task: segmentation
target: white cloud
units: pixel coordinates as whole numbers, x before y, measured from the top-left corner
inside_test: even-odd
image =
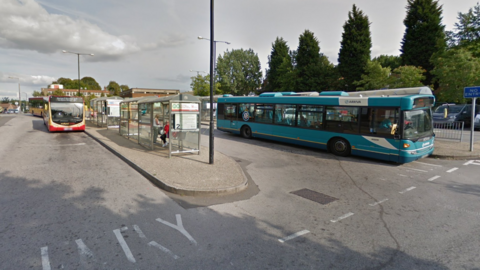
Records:
[[[145,49],[154,49],[159,47],[176,46],[183,44],[185,40],[185,36],[181,35],[168,35],[152,43],[143,43],[139,44],[134,37],[124,35],[118,36],[107,33],[98,26],[82,19],[75,20],[65,15],[50,14],[41,6],[33,0],[27,0],[20,2],[17,0],[2,0],[0,11],[0,47],[11,49],[18,49],[31,50],[48,54],[64,50],[85,53],[94,53],[96,57],[88,58],[85,61],[92,61],[115,60],[129,54],[135,53]]]

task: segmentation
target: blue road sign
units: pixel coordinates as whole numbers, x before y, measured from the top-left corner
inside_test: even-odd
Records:
[[[480,97],[480,86],[475,86],[473,87],[465,87],[464,90],[464,98],[473,98]]]

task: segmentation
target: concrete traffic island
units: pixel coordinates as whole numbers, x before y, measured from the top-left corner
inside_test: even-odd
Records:
[[[172,155],[172,158],[168,158],[168,149],[161,147],[161,144],[155,145],[155,150],[149,150],[143,147],[133,140],[124,137],[119,134],[118,129],[113,129],[97,128],[88,124],[85,133],[92,137],[98,142],[127,163],[143,175],[157,186],[169,192],[181,195],[192,196],[199,195],[230,194],[242,191],[247,188],[248,182],[239,164],[231,158],[219,152],[214,152],[214,165],[209,164],[209,151],[207,147],[201,147],[200,155],[196,154],[182,154]]]

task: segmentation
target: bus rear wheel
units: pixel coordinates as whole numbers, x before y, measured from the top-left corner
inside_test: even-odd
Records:
[[[250,127],[248,126],[243,126],[241,129],[241,134],[243,137],[248,139],[252,138],[252,132]]]
[[[350,153],[351,149],[349,144],[345,139],[341,138],[335,138],[330,141],[329,146],[331,152],[336,155],[339,156],[345,157],[350,155]]]

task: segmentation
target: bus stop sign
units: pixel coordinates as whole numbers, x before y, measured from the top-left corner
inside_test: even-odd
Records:
[[[475,98],[480,97],[480,86],[475,86],[473,87],[465,87],[464,90],[464,98]]]

